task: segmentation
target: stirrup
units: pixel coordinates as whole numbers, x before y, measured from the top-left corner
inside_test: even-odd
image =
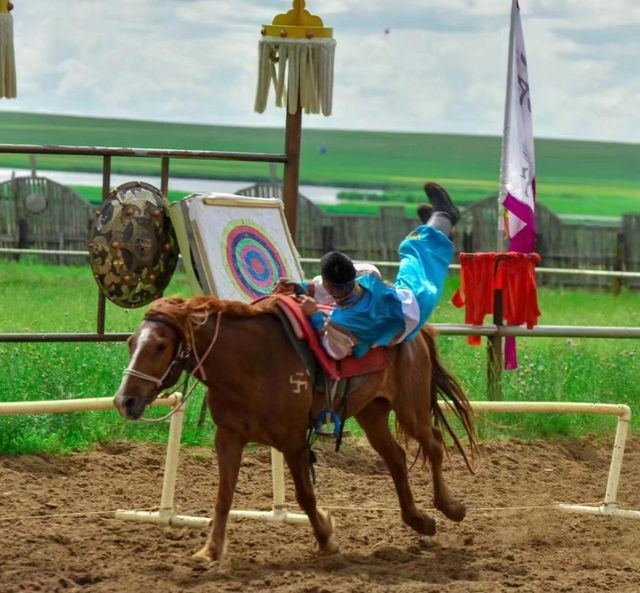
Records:
[[[340,434],[342,426],[342,423],[337,412],[332,409],[330,413],[328,408],[324,408],[318,416],[314,424],[314,431],[320,436],[337,438]],[[325,421],[329,419],[330,417],[330,421]],[[344,436],[346,433],[342,432]]]

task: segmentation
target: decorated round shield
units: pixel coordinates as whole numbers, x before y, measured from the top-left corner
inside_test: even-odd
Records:
[[[90,234],[89,249],[91,267],[96,281],[107,298],[119,307],[133,308],[142,306],[161,296],[169,282],[177,264],[178,256],[177,240],[165,206],[165,200],[158,189],[144,182],[129,182],[119,186],[112,191],[96,213],[96,221]]]

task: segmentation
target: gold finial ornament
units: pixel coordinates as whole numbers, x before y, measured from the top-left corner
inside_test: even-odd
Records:
[[[326,116],[330,115],[332,107],[333,72],[336,41],[333,38],[333,29],[326,27],[320,17],[312,14],[306,9],[304,0],[293,0],[293,6],[288,12],[276,15],[271,24],[262,25],[259,47],[259,74],[255,105],[255,111],[262,113],[266,108],[270,86],[274,86],[276,107],[288,107],[289,113],[294,114],[301,108],[307,113],[322,113]]]
[[[11,12],[13,9],[13,4],[7,0],[0,0],[0,97],[15,98],[17,94],[16,90],[16,81],[15,60],[13,38],[13,18]]]
[[[293,0],[293,8],[286,13],[277,15],[273,20],[272,25],[263,25],[262,34],[268,36],[278,36],[292,38],[332,38],[333,34],[333,29],[329,28],[325,28],[322,20],[319,16],[311,14],[305,7],[305,0]]]

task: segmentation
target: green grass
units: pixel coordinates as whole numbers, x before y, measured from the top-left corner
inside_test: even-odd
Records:
[[[113,396],[118,386],[122,370],[129,360],[125,343],[49,343],[27,344],[0,343],[0,359],[3,369],[12,369],[0,376],[0,387],[3,401],[13,401]],[[88,266],[58,266],[36,263],[34,258],[25,262],[0,262],[0,332],[94,332],[96,328],[96,309],[98,290]],[[63,453],[72,450],[83,450],[96,440],[131,439],[166,441],[169,424],[149,425],[123,421],[115,411],[0,417],[0,451],[5,453],[32,452]],[[183,439],[185,443],[211,444],[213,431],[209,420],[201,430],[196,425],[203,394],[202,388],[198,387],[190,401]],[[130,332],[135,330],[144,312],[144,308],[129,310],[119,308],[107,302],[107,332]],[[179,293],[189,297],[190,292],[184,274],[176,274],[167,290],[172,294]],[[149,417],[165,414],[168,408],[157,408],[150,411]]]
[[[346,203],[330,204],[318,204],[319,207],[325,212],[337,215],[346,215],[368,216],[377,217],[379,214],[381,205],[377,203],[347,202]],[[408,216],[415,216],[415,207],[406,206],[405,209]],[[397,205],[404,206],[401,204],[385,204],[386,206],[391,205]]]
[[[579,401],[629,404],[635,412],[640,409],[640,350],[633,340],[528,338],[519,340],[520,370],[504,374],[503,391],[505,400],[540,401]],[[4,372],[0,374],[0,391],[2,401],[13,401],[111,396],[117,388],[128,357],[124,343],[84,344],[65,343],[43,344],[0,343],[0,359]],[[95,332],[97,291],[88,266],[59,266],[43,264],[24,256],[20,262],[0,260],[0,332]],[[86,449],[95,440],[130,439],[166,441],[168,425],[150,426],[123,420],[114,411],[104,412],[0,417],[0,451],[5,453],[34,452],[58,453]],[[618,296],[600,292],[543,288],[539,292],[542,324],[639,326],[640,322],[637,294],[624,291]],[[594,416],[514,414],[489,417],[491,421],[506,426],[502,429],[480,420],[479,425],[483,438],[556,436],[611,433],[614,419]],[[486,399],[486,364],[485,347],[476,348],[468,346],[465,338],[441,336],[438,340],[439,351],[446,366],[459,378],[472,399]],[[201,430],[196,427],[203,392],[198,390],[188,407],[183,440],[187,444],[211,445],[213,431],[210,420]],[[126,310],[107,303],[106,325],[109,332],[129,332],[135,330],[145,309]],[[457,276],[451,276],[444,295],[431,320],[435,323],[462,323],[465,315],[448,302],[458,283]],[[165,293],[189,296],[190,292],[184,275],[177,272]],[[349,425],[356,435],[361,434],[355,425]],[[638,428],[638,421],[634,418],[633,427]]]
[[[500,137],[323,130],[304,128],[300,177],[302,183],[365,188],[381,188],[419,191],[425,179],[436,179],[449,188],[456,199],[466,202],[495,194],[498,190],[501,141]],[[0,113],[3,143],[79,145],[193,149],[281,153],[284,145],[283,129],[209,126],[15,113]],[[640,210],[640,145],[541,139],[536,140],[536,160],[539,201],[559,214],[605,215],[615,216]],[[228,161],[176,160],[171,161],[171,175],[246,180],[268,179],[268,165],[261,163],[236,163]],[[100,171],[101,159],[92,157],[54,156],[38,156],[39,169],[59,169],[69,171]],[[160,174],[160,159],[136,158],[112,158],[113,173],[144,174]],[[29,168],[28,155],[0,155],[0,166]],[[326,153],[321,153],[319,147],[326,147]]]

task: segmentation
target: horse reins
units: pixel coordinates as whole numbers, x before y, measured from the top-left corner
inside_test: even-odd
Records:
[[[185,340],[182,336],[182,331],[175,323],[164,317],[156,316],[145,317],[144,320],[162,323],[175,331],[181,340],[175,356],[165,371],[162,377],[158,378],[128,367],[123,372],[124,375],[129,375],[149,381],[155,384],[160,388],[176,364],[184,360],[188,359],[190,351],[192,350],[197,363],[186,378],[184,382],[185,387],[190,378],[194,377],[196,373],[200,370],[204,362],[211,352],[219,336],[222,314],[221,309],[217,315],[215,328],[213,337],[207,349],[202,357],[198,357],[195,345],[195,339],[193,334],[193,330],[190,325],[190,332],[193,344],[191,350],[187,342],[187,349],[183,348],[183,344]],[[168,419],[185,405],[197,384],[195,382],[178,404],[174,406],[170,412],[161,417],[152,419],[140,418],[137,420],[148,423],[157,423]]]

